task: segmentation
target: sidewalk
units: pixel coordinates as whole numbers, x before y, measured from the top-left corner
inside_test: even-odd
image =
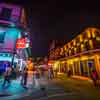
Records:
[[[63,83],[67,83],[65,82],[75,85],[75,84],[78,85],[88,87],[92,86],[93,88],[93,83],[91,79],[89,78],[78,76],[71,76],[69,79],[66,74],[58,74],[57,78],[56,79],[63,82]]]
[[[20,79],[12,80],[11,79],[11,83],[10,86],[2,87],[3,79],[0,79],[0,100],[13,100],[24,97],[30,95],[30,93],[34,92],[38,90],[39,89],[34,87],[36,86],[34,84],[28,87],[29,88],[24,88],[20,83]]]
[[[88,77],[79,76],[73,75],[75,76],[71,76],[69,79],[71,79],[77,81],[89,82],[92,83],[92,79],[91,79]],[[59,73],[58,75],[58,79],[66,79],[64,80],[68,79],[68,78],[66,74],[62,73]]]

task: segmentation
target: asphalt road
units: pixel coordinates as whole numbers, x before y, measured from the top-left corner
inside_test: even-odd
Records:
[[[50,81],[49,80],[46,84],[48,85],[46,86],[45,84],[46,88],[46,93],[47,95],[42,96],[38,98],[36,98],[32,97],[34,98],[29,100],[100,100],[100,95],[99,97],[100,93],[100,88],[95,88],[92,83],[93,82],[81,80],[69,79],[63,77],[62,79],[59,79],[55,80],[57,79]]]
[[[9,100],[100,100],[100,96],[99,98],[100,92],[100,88],[96,88],[92,86],[94,85],[87,81],[78,80],[68,79],[65,77],[66,78],[62,77],[64,78],[51,80],[44,79],[40,79],[35,81],[35,84],[37,84],[35,88],[32,88],[36,91],[31,92],[29,95],[23,96],[19,99],[6,99]],[[13,91],[15,89],[14,87]]]

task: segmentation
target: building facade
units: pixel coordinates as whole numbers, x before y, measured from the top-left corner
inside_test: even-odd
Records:
[[[3,66],[3,62],[8,62],[12,63],[12,65],[15,63],[19,63],[20,66],[22,66],[23,62],[31,55],[30,48],[30,37],[29,33],[30,34],[28,30],[26,20],[25,9],[23,7],[15,5],[2,3],[1,2],[0,7],[0,68],[2,68],[1,66]]]
[[[49,64],[53,64],[52,65],[54,69],[58,69],[59,72],[63,72],[64,73],[68,72],[68,70],[71,70],[72,74],[72,75],[81,76],[90,77],[91,73],[91,72],[94,68],[97,72],[100,77],[100,29],[92,27],[91,27],[89,28],[88,28],[84,30],[77,36],[69,42],[64,45],[61,47],[56,48],[51,50],[49,53]]]

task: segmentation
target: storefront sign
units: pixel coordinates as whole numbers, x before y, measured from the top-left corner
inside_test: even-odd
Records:
[[[25,48],[26,46],[26,39],[25,38],[21,38],[17,40],[16,44],[16,48]]]

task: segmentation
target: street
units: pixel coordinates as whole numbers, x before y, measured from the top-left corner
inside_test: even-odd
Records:
[[[70,79],[66,78],[66,76],[64,75],[59,75],[58,78],[50,81],[48,81],[47,90],[46,89],[47,96],[43,97],[42,97],[39,99],[36,100],[63,100],[61,99],[65,100],[69,99],[70,100],[99,100],[100,98],[98,95],[100,94],[100,88],[96,88],[94,87],[92,82],[87,80],[80,80],[69,78]]]
[[[45,78],[39,78],[41,79],[34,80],[33,85],[27,89],[25,89],[20,85],[20,81],[16,80],[13,80],[11,84],[12,85],[5,89],[2,89],[0,86],[0,91],[1,95],[2,93],[6,95],[0,97],[0,99],[5,100],[63,100],[61,99],[65,100],[69,99],[70,100],[99,100],[100,98],[98,95],[100,94],[100,88],[95,88],[92,83],[91,81],[83,80],[79,80],[71,78],[67,78],[66,75],[58,75],[58,77],[52,80],[48,80],[48,79],[44,77]],[[36,80],[37,82],[37,83],[35,82]],[[38,82],[38,87],[37,85]],[[30,83],[32,83],[31,81]],[[10,95],[7,95],[8,94]]]
[[[0,100],[100,100],[100,41],[100,12],[98,8],[100,3],[92,2],[80,2],[76,2],[76,0],[71,1],[65,0],[7,0],[0,0]]]

